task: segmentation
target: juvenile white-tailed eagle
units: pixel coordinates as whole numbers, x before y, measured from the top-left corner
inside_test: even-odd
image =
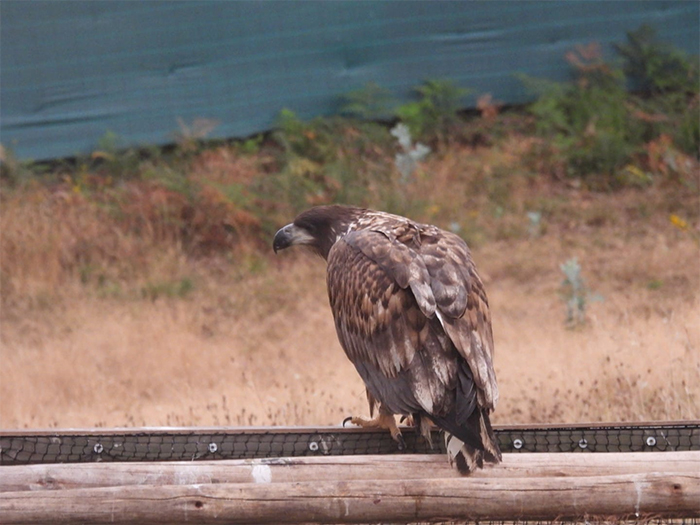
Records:
[[[464,475],[485,462],[500,462],[501,454],[489,420],[498,398],[497,384],[493,364],[493,338],[487,297],[466,243],[455,234],[396,215],[353,207],[335,205],[315,207],[301,214],[275,234],[273,245],[274,252],[296,245],[305,245],[327,260],[327,289],[340,343],[366,385],[371,415],[378,405],[378,416],[371,420],[352,417],[353,424],[388,429],[401,447],[403,440],[393,415],[409,415],[429,440],[431,421],[444,430],[449,461]]]

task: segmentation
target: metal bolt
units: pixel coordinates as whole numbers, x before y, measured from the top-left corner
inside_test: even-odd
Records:
[[[102,453],[104,449],[102,445],[99,443],[98,443],[94,445],[93,449],[96,454],[100,454]]]
[[[581,449],[586,449],[588,445],[588,443],[586,439],[584,437],[583,439],[579,440],[578,445]]]
[[[314,441],[313,441],[311,442],[310,442],[308,447],[310,451],[314,452],[318,451],[319,447],[318,443]]]
[[[646,442],[647,446],[652,447],[656,446],[657,442],[656,438],[653,436],[648,436],[646,440]]]
[[[513,439],[513,447],[518,450],[522,448],[524,444],[522,440],[518,438],[517,437],[514,441]]]
[[[213,443],[209,443],[208,448],[209,452],[213,454],[213,453],[217,452],[218,448],[218,446],[217,444],[212,442]]]

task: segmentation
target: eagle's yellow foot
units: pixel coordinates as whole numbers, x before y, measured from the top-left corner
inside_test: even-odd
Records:
[[[344,420],[343,427],[347,421],[362,428],[381,429],[385,429],[389,430],[392,437],[398,444],[398,450],[403,451],[406,447],[404,439],[396,423],[394,416],[390,414],[384,414],[380,413],[374,419],[365,419],[358,417],[349,417]]]

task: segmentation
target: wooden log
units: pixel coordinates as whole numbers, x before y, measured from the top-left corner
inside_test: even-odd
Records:
[[[532,519],[579,518],[595,516],[638,516],[687,517],[700,515],[700,452],[665,453],[577,454],[506,454],[503,464],[465,477],[456,476],[441,456],[388,456],[297,458],[289,460],[243,460],[209,463],[55,465],[52,472],[32,466],[0,468],[4,492],[0,493],[0,523],[183,523],[195,521],[199,523],[334,523],[484,519]],[[110,471],[116,474],[112,483],[108,479]]]
[[[0,521],[5,524],[68,523],[114,523],[169,524],[192,523],[315,523],[400,522],[441,520],[590,519],[594,516],[643,517],[652,515],[667,517],[688,517],[700,515],[700,473],[693,474],[669,472],[612,476],[521,478],[463,478],[416,480],[289,482],[263,484],[235,483],[198,485],[113,487],[32,492],[7,492],[0,495]]]
[[[168,485],[267,482],[274,483],[331,480],[398,480],[460,477],[442,455],[424,455],[360,456],[336,456],[188,462],[96,463],[7,466],[0,469],[0,492],[33,491],[139,485]],[[700,451],[694,452],[683,452],[604,454],[577,453],[535,454],[505,454],[501,464],[474,473],[470,477],[487,479],[502,478],[573,477],[602,476],[657,472],[700,473]]]

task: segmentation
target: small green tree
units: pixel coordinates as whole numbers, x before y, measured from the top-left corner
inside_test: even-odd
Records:
[[[645,96],[671,92],[694,93],[698,92],[698,71],[697,60],[691,62],[685,52],[667,43],[658,40],[655,30],[651,26],[644,24],[636,30],[627,33],[627,42],[614,45],[617,51],[624,59],[624,72],[633,84],[632,88],[638,90]]]
[[[396,114],[402,122],[408,126],[412,136],[431,142],[445,143],[452,130],[458,121],[458,112],[462,105],[462,100],[471,91],[458,87],[452,80],[439,79],[437,80],[429,80],[414,90],[421,96],[419,100],[405,104],[397,108]]]
[[[343,103],[340,111],[341,115],[362,120],[387,120],[391,118],[393,114],[395,103],[390,91],[372,82],[370,82],[360,89],[352,91],[342,97]]]

